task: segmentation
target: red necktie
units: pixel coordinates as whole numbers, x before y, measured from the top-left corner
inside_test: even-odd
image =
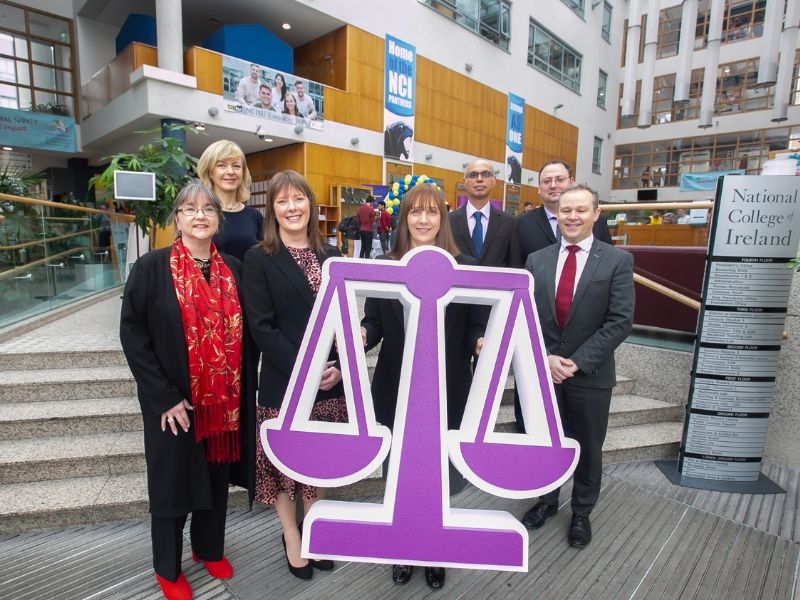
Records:
[[[581,248],[577,245],[570,245],[565,248],[569,253],[564,264],[557,287],[555,300],[557,321],[561,329],[563,329],[572,304],[573,295],[577,266],[576,253]]]

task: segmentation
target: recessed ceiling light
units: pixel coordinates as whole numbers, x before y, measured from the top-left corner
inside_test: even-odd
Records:
[[[286,30],[290,30],[291,28],[291,24],[287,23],[283,23],[282,26],[283,29]]]
[[[4,146],[3,145],[2,150],[7,151],[13,151],[13,148],[9,146]]]
[[[266,137],[268,138],[264,138],[264,141],[268,143],[270,143],[274,141],[274,139],[272,138]]]

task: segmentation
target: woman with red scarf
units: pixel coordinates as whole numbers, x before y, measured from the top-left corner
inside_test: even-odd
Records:
[[[254,445],[254,403],[245,401],[253,387],[248,338],[239,292],[241,264],[237,259],[219,253],[211,241],[222,220],[222,205],[211,190],[198,181],[185,186],[176,197],[172,217],[177,237],[170,247],[146,253],[134,265],[124,290],[119,338],[136,383],[143,417],[154,569],[164,597],[170,600],[189,600],[193,592],[181,569],[183,530],[188,514],[192,513],[190,536],[194,561],[202,561],[211,577],[226,579],[233,575],[233,568],[223,553],[229,482],[252,490]]]

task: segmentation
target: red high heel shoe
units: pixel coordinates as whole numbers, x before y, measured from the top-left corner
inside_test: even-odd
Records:
[[[172,582],[156,574],[156,579],[161,589],[162,594],[166,600],[192,600],[192,590],[184,575],[181,573],[176,581]]]
[[[192,556],[193,561],[198,562],[202,560],[209,574],[213,577],[219,579],[228,579],[232,577],[234,573],[232,565],[224,556],[219,561],[207,561],[200,559],[193,551]]]

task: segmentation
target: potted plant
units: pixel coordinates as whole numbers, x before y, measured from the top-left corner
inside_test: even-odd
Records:
[[[176,138],[160,136],[161,129],[138,132],[155,136],[139,147],[136,153],[120,153],[104,158],[110,162],[103,172],[91,178],[88,185],[106,190],[109,195],[113,194],[113,172],[120,170],[155,173],[156,198],[154,202],[133,202],[128,205],[133,213],[136,223],[145,235],[155,227],[163,227],[167,224],[177,193],[189,179],[195,176],[198,159],[186,153],[182,141]],[[170,130],[178,129],[196,131],[193,127],[186,125],[171,125]]]

